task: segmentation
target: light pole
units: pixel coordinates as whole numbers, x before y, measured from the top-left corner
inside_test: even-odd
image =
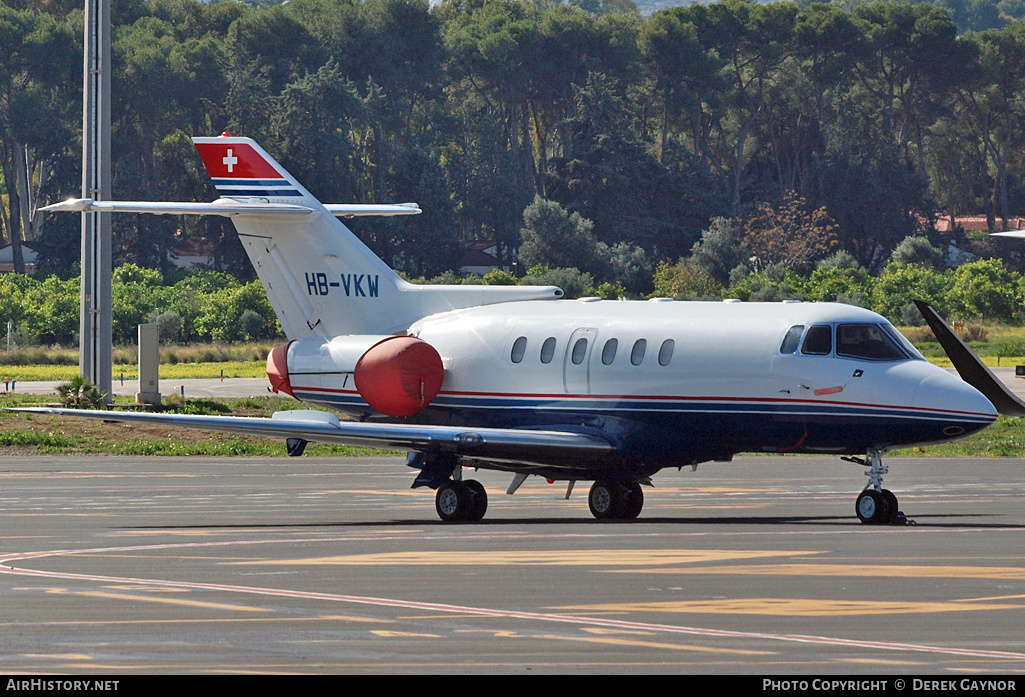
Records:
[[[111,199],[111,177],[110,148],[111,116],[110,0],[85,0],[84,101],[83,124],[83,172],[82,197],[97,200]],[[83,212],[82,220],[80,335],[80,375],[94,384],[109,397],[112,387],[112,378],[111,221],[108,213]]]

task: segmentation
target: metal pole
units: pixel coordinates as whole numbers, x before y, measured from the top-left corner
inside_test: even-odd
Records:
[[[85,0],[85,28],[82,197],[100,200],[111,199],[110,133],[111,129],[110,100],[111,85],[110,40],[110,0]],[[80,333],[80,375],[94,384],[109,397],[112,387],[111,221],[110,214],[83,213],[82,226]]]

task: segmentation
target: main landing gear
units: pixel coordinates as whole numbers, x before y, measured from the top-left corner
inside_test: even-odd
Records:
[[[444,522],[473,521],[480,521],[486,513],[488,503],[486,490],[482,484],[475,480],[452,480],[440,485],[436,491],[436,509],[439,516]]]
[[[590,490],[588,500],[590,511],[595,518],[602,519],[635,519],[640,513],[643,506],[643,493],[638,482],[624,483],[601,481],[595,481]]]
[[[866,453],[866,461],[859,458],[843,458],[872,468],[866,473],[869,478],[869,484],[857,497],[855,505],[855,512],[863,524],[906,524],[908,521],[905,515],[899,510],[897,497],[889,490],[882,488],[883,475],[888,472],[888,468],[882,464],[880,451],[870,448]]]

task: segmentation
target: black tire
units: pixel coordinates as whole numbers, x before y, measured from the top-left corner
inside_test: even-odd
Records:
[[[870,488],[861,492],[857,498],[855,508],[858,518],[865,524],[880,524],[889,522],[891,515],[890,505],[886,497],[882,494]]]
[[[600,481],[596,481],[591,487],[588,500],[591,513],[597,519],[610,519],[622,517],[622,512],[624,500],[624,490],[619,484]]]
[[[469,509],[466,520],[471,521],[478,521],[482,519],[486,512],[488,504],[488,497],[484,486],[479,482],[475,480],[465,480],[463,484],[469,496],[470,502]]]
[[[626,486],[626,494],[623,509],[622,517],[625,519],[634,519],[638,517],[643,507],[644,497],[641,486],[638,482],[634,482]]]
[[[886,500],[889,507],[889,515],[891,520],[899,511],[899,505],[897,497],[889,490],[884,489],[880,492]]]
[[[442,521],[449,522],[454,522],[466,520],[471,507],[471,495],[461,481],[449,481],[438,488],[436,494],[436,510]]]

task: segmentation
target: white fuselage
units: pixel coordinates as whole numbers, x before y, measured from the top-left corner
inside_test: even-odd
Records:
[[[647,463],[728,457],[740,451],[857,452],[870,448],[942,440],[982,428],[996,418],[992,405],[973,388],[922,359],[898,334],[893,342],[901,355],[884,359],[838,355],[835,347],[813,356],[799,347],[782,351],[783,340],[794,327],[830,327],[821,331],[839,336],[837,326],[865,325],[896,333],[880,315],[855,307],[828,303],[766,303],[579,300],[507,303],[441,313],[413,323],[407,331],[437,349],[446,371],[440,393],[414,422],[485,427],[560,427],[616,434]],[[289,348],[289,369],[316,353],[323,369],[291,375],[294,396],[369,418],[375,417],[352,384],[347,364],[325,370],[323,341],[304,338]]]

